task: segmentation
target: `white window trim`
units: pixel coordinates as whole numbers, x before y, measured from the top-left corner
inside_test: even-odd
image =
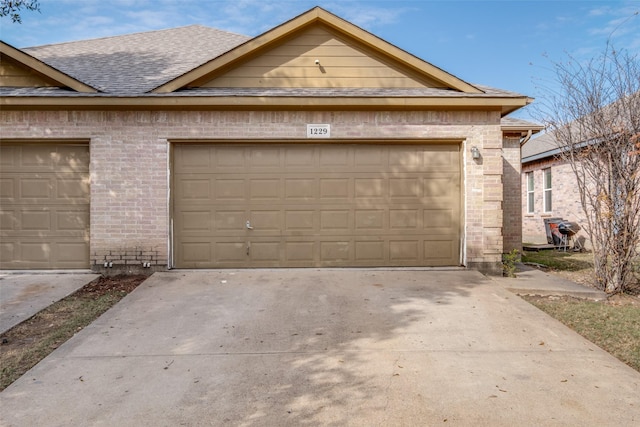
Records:
[[[526,193],[527,209],[527,213],[531,214],[535,213],[535,186],[534,175],[532,171],[530,172],[526,172],[525,176],[526,178]]]
[[[545,213],[552,212],[553,207],[552,198],[552,181],[553,177],[551,168],[546,168],[542,170],[543,174],[543,208]],[[547,180],[546,178],[547,170],[550,176],[549,181],[549,187],[547,187]],[[547,206],[547,194],[549,194],[549,199],[551,203],[551,207]]]

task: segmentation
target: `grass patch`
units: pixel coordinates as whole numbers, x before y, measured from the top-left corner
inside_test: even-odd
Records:
[[[563,271],[580,271],[594,267],[593,266],[592,254],[588,253],[566,252],[555,250],[544,250],[540,251],[524,251],[522,255],[522,261],[528,263],[533,263],[543,265],[554,270]]]
[[[119,276],[108,278],[99,278],[85,286],[71,295],[55,303],[1,335],[0,340],[2,344],[0,348],[0,392],[34,366],[41,360],[109,309],[147,278],[146,276]]]
[[[633,296],[620,296],[615,299],[604,302],[596,302],[567,297],[539,297],[523,296],[523,298],[545,312],[563,323],[584,337],[630,366],[640,372],[640,303]]]

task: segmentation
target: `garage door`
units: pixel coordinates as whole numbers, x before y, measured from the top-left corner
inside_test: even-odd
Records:
[[[13,144],[1,143],[0,148],[0,247],[0,269],[46,269],[89,268],[89,148],[87,144]]]
[[[173,199],[174,264],[180,268],[353,266],[451,266],[460,264],[461,210],[460,144],[420,145],[269,145],[175,144],[173,160]]]

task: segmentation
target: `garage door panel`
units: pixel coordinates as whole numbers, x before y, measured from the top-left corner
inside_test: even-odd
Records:
[[[281,243],[279,240],[273,241],[251,242],[249,248],[249,261],[264,262],[269,262],[270,264],[275,262],[279,262],[281,257],[280,251],[281,247]]]
[[[14,263],[18,260],[16,244],[13,242],[9,242],[4,239],[0,243],[0,263],[2,266],[7,265],[10,263]]]
[[[423,180],[418,177],[413,177],[411,178],[391,178],[389,181],[389,197],[394,198],[404,198],[415,199],[421,197],[423,184]]]
[[[0,238],[3,244],[0,268],[6,269],[71,268],[89,268],[89,148],[87,144],[72,144],[2,143],[0,147],[3,167],[0,171],[0,194],[2,205],[0,216]]]
[[[320,260],[321,265],[341,265],[346,262],[348,262],[351,258],[352,245],[350,241],[346,240],[340,240],[336,241],[326,241],[320,242]]]
[[[246,200],[246,182],[244,179],[230,178],[215,179],[215,193],[218,200],[223,201],[229,201],[229,202]]]
[[[0,201],[9,201],[14,198],[17,193],[16,189],[18,180],[10,177],[2,177],[0,180]]]
[[[364,231],[367,230],[374,232],[380,232],[386,228],[385,217],[385,210],[381,209],[355,209],[355,229]]]
[[[445,149],[447,148],[434,147],[434,149],[427,152],[422,153],[423,164],[424,168],[431,171],[450,170],[456,167],[459,162],[459,154]]]
[[[386,158],[384,155],[385,148],[381,146],[364,146],[359,149],[354,151],[354,166],[357,168],[362,166],[369,167],[373,166],[386,169]]]
[[[417,230],[420,226],[419,217],[419,213],[420,209],[413,209],[410,208],[406,209],[393,209],[389,211],[389,229],[392,231],[406,230],[408,229],[413,230]]]
[[[277,178],[259,178],[250,180],[250,200],[256,200],[281,201],[281,180]]]
[[[210,263],[213,253],[210,242],[186,242],[179,245],[181,249],[179,252],[182,256],[180,261],[190,267],[194,267],[194,263]]]
[[[323,209],[320,212],[320,233],[323,234],[330,232],[337,232],[344,233],[351,229],[351,210]]]
[[[219,262],[223,264],[227,262],[236,263],[243,265],[247,263],[247,243],[243,240],[222,241],[216,243],[214,247],[216,258]]]
[[[310,178],[292,178],[284,180],[285,186],[285,200],[290,201],[303,201],[305,200],[314,201],[318,199],[317,183],[316,179]]]
[[[64,200],[66,201],[71,199],[83,201],[87,201],[87,196],[89,193],[89,183],[83,177],[65,178],[57,177],[55,185],[55,192],[57,200]]]
[[[40,269],[63,268],[87,268],[89,261],[89,254],[86,243],[70,240],[67,241],[63,238],[59,238],[55,241],[49,241],[45,242],[36,236],[31,238],[27,237],[14,242],[3,242],[0,251],[0,261],[3,265],[3,268],[12,269]]]
[[[249,217],[251,226],[255,229],[261,232],[274,232],[278,233],[282,230],[283,219],[282,221],[283,213],[281,210],[255,210],[250,212]]]
[[[458,256],[457,247],[453,241],[449,239],[444,240],[430,240],[424,242],[424,250],[425,256],[433,260],[434,266],[443,266],[450,265],[450,259]]]
[[[246,227],[247,213],[244,211],[237,210],[233,211],[215,211],[215,226],[216,230],[223,230],[221,231],[230,230],[242,230]]]
[[[29,205],[25,206],[18,206],[13,209],[7,210],[4,209],[0,214],[1,219],[0,224],[4,237],[10,237],[19,238],[20,235],[29,236],[37,235],[44,236],[52,236],[56,235],[69,237],[73,236],[84,237],[88,230],[89,224],[89,212],[87,208],[73,206],[69,208],[63,206],[37,207]]]
[[[317,256],[317,244],[313,242],[286,241],[284,244],[285,258],[286,262],[291,262],[309,266],[315,265]]]
[[[313,210],[293,210],[285,212],[285,226],[284,231],[289,232],[314,231],[316,230],[315,211]]]
[[[351,169],[352,161],[351,150],[347,147],[329,146],[319,150],[319,165],[323,170],[332,171],[343,171]]]
[[[20,219],[19,223],[22,230],[29,231],[42,231],[51,232],[51,227],[52,223],[51,218],[51,212],[38,210],[39,211],[33,211],[25,210],[20,213]]]
[[[367,199],[376,198],[380,199],[385,197],[387,193],[386,188],[387,183],[384,179],[380,178],[355,178],[355,198],[360,198]]]
[[[315,167],[316,159],[315,150],[311,149],[308,147],[298,147],[290,146],[285,148],[284,163],[286,168],[301,168],[304,170]]]
[[[32,178],[21,178],[19,184],[19,197],[23,199],[36,199],[49,200],[52,198],[54,185],[51,181],[53,177],[34,177]]]
[[[71,232],[86,234],[89,229],[89,221],[90,215],[88,210],[84,209],[73,209],[57,208],[53,214],[54,218],[53,222],[55,230],[59,232]]]
[[[356,262],[369,262],[373,265],[384,265],[387,261],[385,258],[386,251],[385,246],[386,246],[384,241],[355,241],[355,258]]]
[[[20,249],[19,257],[21,261],[31,264],[40,264],[47,265],[52,253],[51,247],[52,245],[48,243],[38,242],[30,242],[22,241],[19,247]]]
[[[205,232],[213,232],[212,223],[212,214],[210,210],[204,210],[202,211],[185,211],[181,212],[180,222],[182,230],[193,233],[194,232],[200,233]]]
[[[212,186],[209,177],[192,177],[186,178],[180,181],[180,193],[182,199],[195,201],[199,200],[207,202],[207,204],[213,195],[212,190],[211,192]]]
[[[391,261],[399,261],[412,263],[416,263],[420,261],[421,255],[419,250],[420,246],[418,240],[411,240],[406,239],[402,240],[393,240],[389,242],[389,256]]]
[[[310,145],[267,145],[256,146],[238,145],[197,145],[198,155],[210,159],[209,182],[215,183],[206,210],[201,201],[183,197],[181,180],[193,179],[192,171],[178,165],[179,152],[191,150],[191,145],[175,145],[174,177],[175,263],[177,267],[243,267],[314,266],[457,265],[459,261],[460,171],[458,146]],[[446,254],[448,261],[441,261],[442,253],[430,260],[424,246],[434,239],[439,241],[447,238],[455,254]],[[218,157],[237,163],[237,167],[229,168],[217,165],[222,163]],[[189,242],[200,245],[212,243],[206,251],[199,246],[189,247]],[[438,165],[438,171],[425,166],[428,160]],[[206,146],[210,154],[201,153]],[[253,229],[246,228],[247,219]],[[205,225],[213,222],[213,228]]]
[[[350,190],[353,184],[353,180],[346,178],[319,178],[320,192],[320,198],[324,201],[329,201],[337,199],[339,200],[348,201],[351,197],[352,192]]]
[[[260,147],[258,148],[249,148],[249,160],[248,164],[249,168],[256,168],[269,170],[282,169],[283,163],[281,154],[282,148],[264,147]]]
[[[209,153],[213,152],[216,170],[225,171],[229,170],[238,172],[237,171],[244,168],[246,163],[246,158],[245,154],[246,148],[244,147],[219,146],[213,151],[208,147]]]
[[[86,173],[89,169],[89,153],[86,145],[68,144],[48,144],[26,143],[24,144],[7,144],[0,148],[1,157],[4,159],[2,164],[4,172],[21,172],[50,173]]]
[[[194,173],[210,171],[212,167],[211,160],[211,152],[208,146],[204,145],[193,146],[187,151],[177,151],[175,157],[176,167],[182,170]]]
[[[432,232],[434,229],[439,230],[444,230],[450,233],[454,231],[453,227],[457,225],[454,220],[453,214],[452,210],[448,209],[436,210],[432,209],[428,209],[423,211],[424,223],[424,228]]]
[[[72,242],[57,242],[57,251],[58,261],[63,264],[74,263],[79,259],[85,259],[88,263],[88,254],[86,249],[86,245],[82,243]]]

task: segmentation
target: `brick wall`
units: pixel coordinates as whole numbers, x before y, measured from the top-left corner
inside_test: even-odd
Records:
[[[93,268],[100,272],[106,262],[129,268],[149,263],[152,269],[165,269],[169,261],[169,239],[168,170],[170,141],[176,139],[212,140],[217,139],[293,139],[306,140],[306,123],[331,123],[332,139],[384,139],[415,138],[420,139],[449,138],[463,141],[466,237],[465,261],[468,266],[499,274],[503,244],[503,152],[503,144],[499,112],[467,111],[446,112],[432,111],[377,111],[368,112],[346,111],[0,111],[4,139],[48,139],[81,138],[90,140],[91,204],[90,249]],[[477,146],[483,157],[478,161],[472,159],[469,152],[471,146]]]
[[[547,243],[544,219],[557,217],[570,221],[577,222],[581,227],[586,222],[581,205],[579,195],[575,186],[576,180],[570,165],[559,160],[551,158],[527,163],[522,166],[522,208],[523,218],[522,225],[523,243]],[[552,212],[544,212],[543,201],[543,170],[547,168],[551,168],[552,184]],[[527,213],[527,183],[526,172],[534,172],[534,213]],[[589,246],[587,235],[583,230],[576,235],[584,245]]]
[[[504,245],[503,249],[505,253],[515,250],[522,251],[522,208],[520,188],[521,188],[521,182],[520,135],[515,136],[505,136],[503,143],[503,166],[504,200],[504,218],[503,223]]]

